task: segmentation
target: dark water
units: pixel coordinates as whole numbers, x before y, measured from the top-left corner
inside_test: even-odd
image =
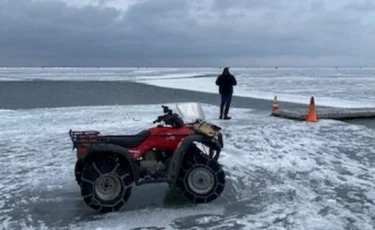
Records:
[[[39,81],[0,82],[0,109],[25,109],[49,107],[83,106],[106,105],[123,105],[146,104],[152,104],[174,102],[198,102],[217,105],[220,99],[218,95],[215,94],[157,87],[133,82],[91,81],[51,81],[37,80]],[[272,104],[272,100],[268,100],[243,97],[234,97],[232,101],[232,106],[240,108],[249,108],[267,111],[271,111]],[[301,108],[307,107],[307,105],[280,101],[280,108],[286,109]],[[365,120],[353,120],[348,122],[356,124],[364,125],[371,128],[375,128],[375,119],[369,119]]]
[[[46,107],[82,106],[101,105],[119,105],[142,104],[149,104],[173,102],[179,102],[194,101],[215,104],[219,102],[219,95],[174,89],[163,88],[132,82],[113,82],[91,81],[24,81],[22,82],[0,82],[0,109],[24,109]],[[237,107],[262,109],[271,110],[272,102],[267,100],[238,97],[233,98],[233,106]],[[284,107],[300,106],[298,104],[288,103],[283,103]]]

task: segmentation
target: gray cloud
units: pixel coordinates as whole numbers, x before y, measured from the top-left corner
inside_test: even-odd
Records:
[[[375,11],[375,3],[371,0],[367,0],[365,1],[354,1],[350,2],[342,7],[344,8],[342,9],[352,11],[366,12],[371,11]]]
[[[240,0],[236,1],[224,0],[143,0],[131,5],[126,9],[112,7],[116,1],[96,0],[98,5],[74,6],[74,1],[70,0],[68,5],[61,1],[1,0],[0,5],[0,65],[91,66],[147,66],[160,65],[167,66],[180,65],[199,66],[216,65],[265,65],[281,63],[287,65],[326,65],[328,59],[331,64],[351,65],[355,63],[361,65],[369,65],[374,59],[375,44],[374,22],[368,19],[375,15],[375,7],[372,1],[356,1],[334,0],[328,2],[319,0],[314,1],[278,0],[273,1],[251,0]]]

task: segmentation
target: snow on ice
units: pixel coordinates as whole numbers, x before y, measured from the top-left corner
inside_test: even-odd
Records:
[[[324,120],[314,124],[286,120],[270,117],[268,113],[246,109],[231,109],[233,120],[227,121],[217,120],[218,106],[202,105],[207,119],[223,127],[225,146],[220,161],[224,166],[227,176],[228,183],[222,197],[210,204],[196,205],[187,204],[173,208],[151,201],[166,193],[167,187],[155,191],[154,197],[150,197],[147,189],[132,195],[133,200],[130,208],[126,208],[118,213],[103,215],[93,213],[83,202],[73,174],[75,156],[68,135],[68,130],[96,129],[104,133],[135,133],[152,125],[152,121],[162,112],[160,105],[133,105],[131,106],[106,106],[19,110],[0,110],[0,144],[2,151],[2,157],[0,163],[0,220],[4,228],[15,226],[34,227],[68,227],[72,229],[118,229],[144,227],[176,228],[217,229],[224,226],[228,229],[328,229],[332,230],[349,228],[365,230],[374,227],[373,213],[375,213],[374,194],[375,185],[374,154],[375,150],[374,141],[375,131],[362,126],[335,121]],[[143,205],[137,204],[143,199],[150,200],[148,204]]]

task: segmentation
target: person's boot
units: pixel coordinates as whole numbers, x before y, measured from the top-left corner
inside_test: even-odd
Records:
[[[228,116],[229,108],[229,106],[225,108],[224,113],[224,119],[227,120],[231,119],[232,118]]]
[[[220,109],[220,114],[219,119],[223,119],[223,118],[224,104],[221,104]]]

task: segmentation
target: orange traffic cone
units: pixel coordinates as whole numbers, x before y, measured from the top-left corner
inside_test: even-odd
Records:
[[[277,95],[276,97],[275,95],[274,100],[272,107],[272,111],[275,111],[279,109],[278,101],[277,100]]]
[[[318,121],[316,109],[314,98],[315,97],[311,97],[310,102],[309,109],[307,117],[307,121],[310,122],[316,122]]]

